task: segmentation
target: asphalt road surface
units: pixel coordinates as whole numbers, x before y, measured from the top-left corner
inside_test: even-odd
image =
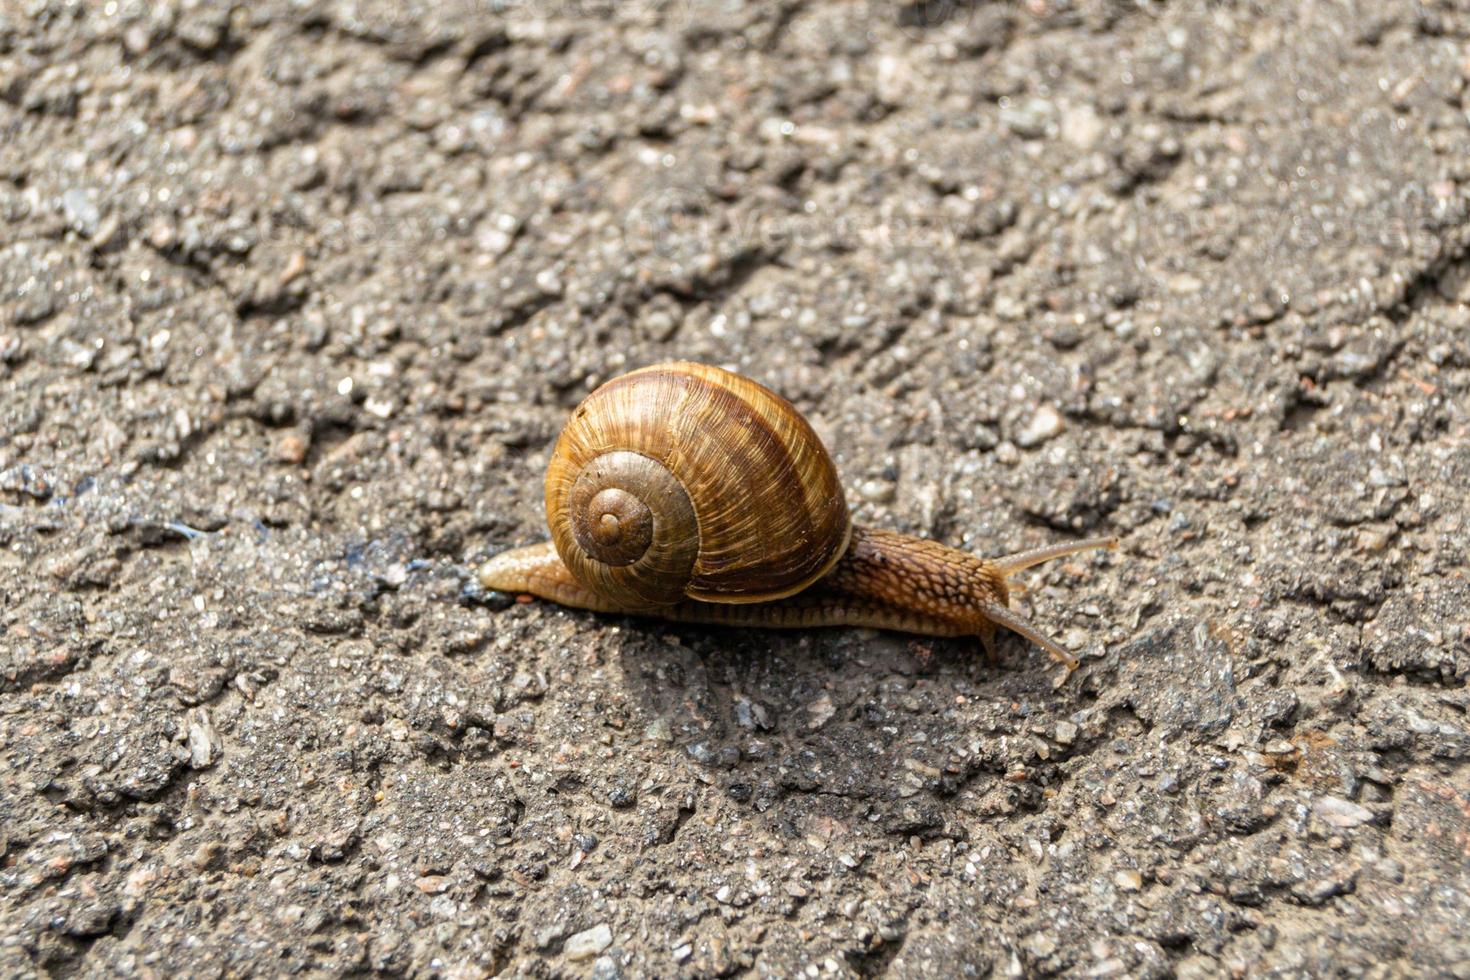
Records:
[[[1459,2],[1148,3],[633,0],[261,3],[10,0],[0,23],[0,974],[72,976],[412,975],[417,976],[1470,976],[1470,12]],[[476,592],[472,569],[490,553],[545,538],[540,479],[564,416],[598,382],[670,356],[732,366],[792,398],[833,450],[857,518],[990,555],[1091,534],[1119,534],[1123,547],[1038,568],[1019,603],[1084,661],[1067,684],[1045,654],[1011,635],[989,665],[974,644],[858,630],[734,631],[580,613]]]

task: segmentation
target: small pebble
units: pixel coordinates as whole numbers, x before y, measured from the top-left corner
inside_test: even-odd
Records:
[[[576,962],[593,958],[611,945],[613,937],[609,925],[603,923],[569,937],[564,944],[564,953],[567,959]]]
[[[1023,448],[1032,448],[1058,435],[1063,429],[1063,419],[1059,412],[1051,405],[1043,405],[1015,437],[1016,444]]]
[[[96,233],[101,219],[100,211],[90,193],[80,188],[70,188],[62,194],[61,201],[63,215],[69,227],[80,235],[90,238]]]
[[[1372,812],[1359,804],[1337,797],[1329,796],[1318,799],[1313,808],[1316,813],[1325,823],[1338,828],[1350,828],[1370,822],[1374,816]]]
[[[1032,955],[1038,958],[1045,958],[1055,952],[1058,947],[1056,942],[1049,934],[1043,932],[1034,934],[1025,941],[1025,946]]]
[[[874,503],[890,503],[896,495],[896,488],[894,484],[888,481],[874,479],[864,481],[858,485],[858,493],[864,500]]]
[[[17,464],[0,473],[0,490],[23,494],[39,501],[48,500],[52,494],[51,480],[44,472],[27,464]]]
[[[820,728],[832,718],[836,709],[830,697],[824,695],[808,705],[806,710],[809,716],[808,729],[815,730]]]
[[[994,300],[994,309],[997,316],[1004,320],[1015,321],[1022,319],[1028,313],[1025,303],[1013,296],[1003,293]]]
[[[1097,112],[1089,104],[1068,109],[1063,114],[1060,125],[1060,134],[1065,140],[1082,149],[1091,149],[1105,132],[1105,127]]]
[[[201,708],[190,711],[187,734],[189,753],[189,766],[194,769],[208,768],[214,762],[220,751],[221,745],[220,737],[212,724],[209,713]]]
[[[1047,135],[1048,127],[1054,112],[1053,104],[1043,99],[1034,98],[1022,101],[1018,104],[1007,106],[1000,110],[1000,121],[1016,135],[1028,139],[1039,138]]]
[[[666,718],[658,717],[649,723],[643,734],[643,739],[646,741],[666,744],[672,740],[672,732],[670,724]]]

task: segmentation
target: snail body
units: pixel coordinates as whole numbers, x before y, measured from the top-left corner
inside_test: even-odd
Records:
[[[591,611],[653,615],[683,622],[769,627],[864,626],[935,636],[976,635],[992,653],[995,629],[1002,625],[1032,640],[1071,670],[1078,661],[1009,606],[1008,576],[1032,565],[1092,548],[1116,547],[1116,538],[1096,538],[1057,544],[996,559],[984,559],[933,541],[852,524],[835,467],[811,426],[789,402],[750,379],[710,366],[675,361],[642,369],[604,383],[575,410],[557,441],[546,476],[545,499],[552,541],[501,553],[482,566],[478,577],[485,588],[532,595]]]

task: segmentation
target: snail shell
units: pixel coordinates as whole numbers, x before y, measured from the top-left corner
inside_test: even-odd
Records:
[[[689,599],[723,603],[752,603],[779,599],[801,591],[828,572],[846,550],[851,532],[850,518],[836,468],[816,433],[788,401],[756,382],[713,366],[675,361],[648,367],[611,380],[591,393],[576,410],[557,441],[545,481],[546,513],[557,555],[577,579],[606,600],[628,608],[658,608]]]

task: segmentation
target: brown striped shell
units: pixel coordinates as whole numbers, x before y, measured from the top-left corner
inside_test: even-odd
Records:
[[[677,361],[647,367],[609,381],[591,393],[573,413],[556,444],[545,483],[547,517],[558,554],[575,577],[604,597],[631,607],[658,607],[690,598],[727,604],[776,600],[802,590],[828,571],[845,552],[852,527],[835,465],[812,428],[788,401],[754,381],[715,367]]]

